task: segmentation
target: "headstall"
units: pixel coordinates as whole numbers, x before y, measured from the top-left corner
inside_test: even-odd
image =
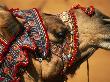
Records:
[[[65,24],[69,26],[66,27],[70,30],[69,33],[67,33],[65,41],[61,47],[57,46],[57,48],[62,48],[62,57],[64,64],[63,72],[65,73],[67,68],[72,66],[74,63],[75,62],[78,60],[78,50],[79,44],[78,37],[79,39],[78,33],[78,29],[77,20],[76,16],[74,12],[76,9],[80,9],[84,12],[89,16],[90,16],[90,17],[94,15],[95,11],[93,6],[91,6],[87,8],[82,7],[78,4],[77,6],[73,7],[68,11],[62,12],[64,13],[58,14],[58,15]]]

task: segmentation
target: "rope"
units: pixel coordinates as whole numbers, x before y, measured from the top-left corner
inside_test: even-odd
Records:
[[[88,81],[86,82],[90,82],[89,73],[89,62],[87,58],[87,75]]]

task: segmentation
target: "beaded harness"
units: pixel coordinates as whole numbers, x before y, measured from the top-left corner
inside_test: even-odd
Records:
[[[47,53],[48,53],[48,37],[47,32],[44,25],[40,15],[39,14],[38,10],[34,8],[35,9],[24,10],[14,9],[10,9],[10,11],[14,16],[24,19],[23,24],[24,24],[24,28],[21,28],[19,32],[13,37],[12,37],[10,41],[8,42],[4,39],[0,38],[0,82],[19,82],[20,79],[19,76],[24,72],[23,67],[25,67],[27,66],[29,62],[28,60],[28,56],[30,51],[37,52],[39,49],[42,58],[45,58]],[[20,73],[21,73],[21,74],[17,74]]]
[[[90,17],[94,15],[95,11],[94,7],[92,6],[91,6],[87,8],[82,7],[78,4],[77,6],[73,7],[68,11],[66,11],[60,14],[58,14],[58,18],[59,16],[63,22],[67,25],[69,25],[66,27],[70,30],[69,33],[67,33],[65,42],[63,44],[61,47],[57,46],[56,48],[62,48],[62,58],[64,63],[64,67],[62,72],[65,73],[67,68],[71,67],[78,59],[79,58],[78,55],[79,57],[78,52],[79,43],[78,40],[78,29],[77,20],[76,16],[74,12],[76,9],[80,9],[84,12],[89,16],[90,16]]]

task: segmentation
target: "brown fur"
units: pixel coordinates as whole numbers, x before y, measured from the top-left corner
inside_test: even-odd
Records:
[[[79,9],[80,10],[76,10],[75,12],[77,19],[78,28],[79,36],[79,50],[80,60],[75,63],[71,68],[67,69],[67,74],[72,74],[73,76],[76,70],[80,65],[83,62],[91,56],[98,48],[109,49],[110,49],[110,22],[110,18],[106,16],[97,10],[96,11],[95,15],[91,17],[88,16],[83,12]],[[64,77],[65,76],[60,76],[58,72],[59,71],[61,70],[63,61],[62,62],[61,58],[55,55],[50,53],[51,57],[51,60],[48,62],[45,60],[42,61],[42,63],[39,63],[33,56],[31,52],[30,55],[30,63],[27,69],[29,72],[31,76],[31,77],[26,73],[24,73],[24,81],[27,82],[43,82],[41,81],[48,82],[62,82],[65,80]],[[43,19],[45,24],[48,31],[48,33],[50,41],[52,41],[57,44],[62,44],[64,39],[62,36],[65,36],[64,30],[70,30],[65,28],[67,27],[64,24],[57,16],[49,14],[42,14]],[[14,27],[15,29],[15,33],[17,32],[18,28],[21,28],[20,23],[3,7],[3,8],[0,9],[0,33],[4,36],[5,36],[7,40],[13,35],[14,35],[11,29]],[[59,35],[58,37],[59,33],[63,33],[60,36]],[[5,16],[4,19],[1,17]],[[10,19],[12,21],[7,21]],[[50,51],[51,53],[51,48]],[[16,25],[14,26],[12,25]],[[61,55],[60,53],[59,55]]]

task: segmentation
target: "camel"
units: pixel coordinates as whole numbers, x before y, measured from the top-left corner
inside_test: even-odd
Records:
[[[26,82],[53,82],[63,82],[67,80],[68,79],[64,76],[70,75],[74,75],[78,67],[85,61],[99,48],[106,49],[104,50],[109,50],[110,48],[110,42],[109,44],[110,36],[110,28],[109,30],[110,24],[110,17],[105,15],[98,10],[96,8],[94,15],[90,17],[80,9],[78,9],[74,11],[74,12],[76,16],[78,28],[79,37],[78,39],[79,43],[78,52],[78,58],[76,62],[69,67],[66,71],[65,75],[60,74],[60,72],[63,68],[64,67],[63,64],[64,62],[61,57],[63,55],[61,54],[56,55],[55,53],[51,53],[53,46],[54,45],[50,45],[50,56],[48,60],[42,60],[41,64],[34,56],[31,52],[29,56],[30,61],[29,65],[25,68],[27,68],[25,73],[20,77],[22,78],[21,81]],[[42,17],[45,25],[48,32],[49,40],[55,44],[58,45],[62,45],[65,40],[67,33],[71,33],[69,31],[68,25],[63,22],[60,18],[60,17],[56,15],[48,14],[42,13],[44,14],[41,14]],[[20,21],[11,15],[10,13],[5,6],[0,6],[0,27],[0,34],[5,37],[8,41],[10,37],[16,33],[18,29],[22,26]],[[12,31],[13,26],[15,28],[14,30],[15,32]],[[60,54],[60,50],[56,52]],[[10,20],[12,21],[9,21]]]

